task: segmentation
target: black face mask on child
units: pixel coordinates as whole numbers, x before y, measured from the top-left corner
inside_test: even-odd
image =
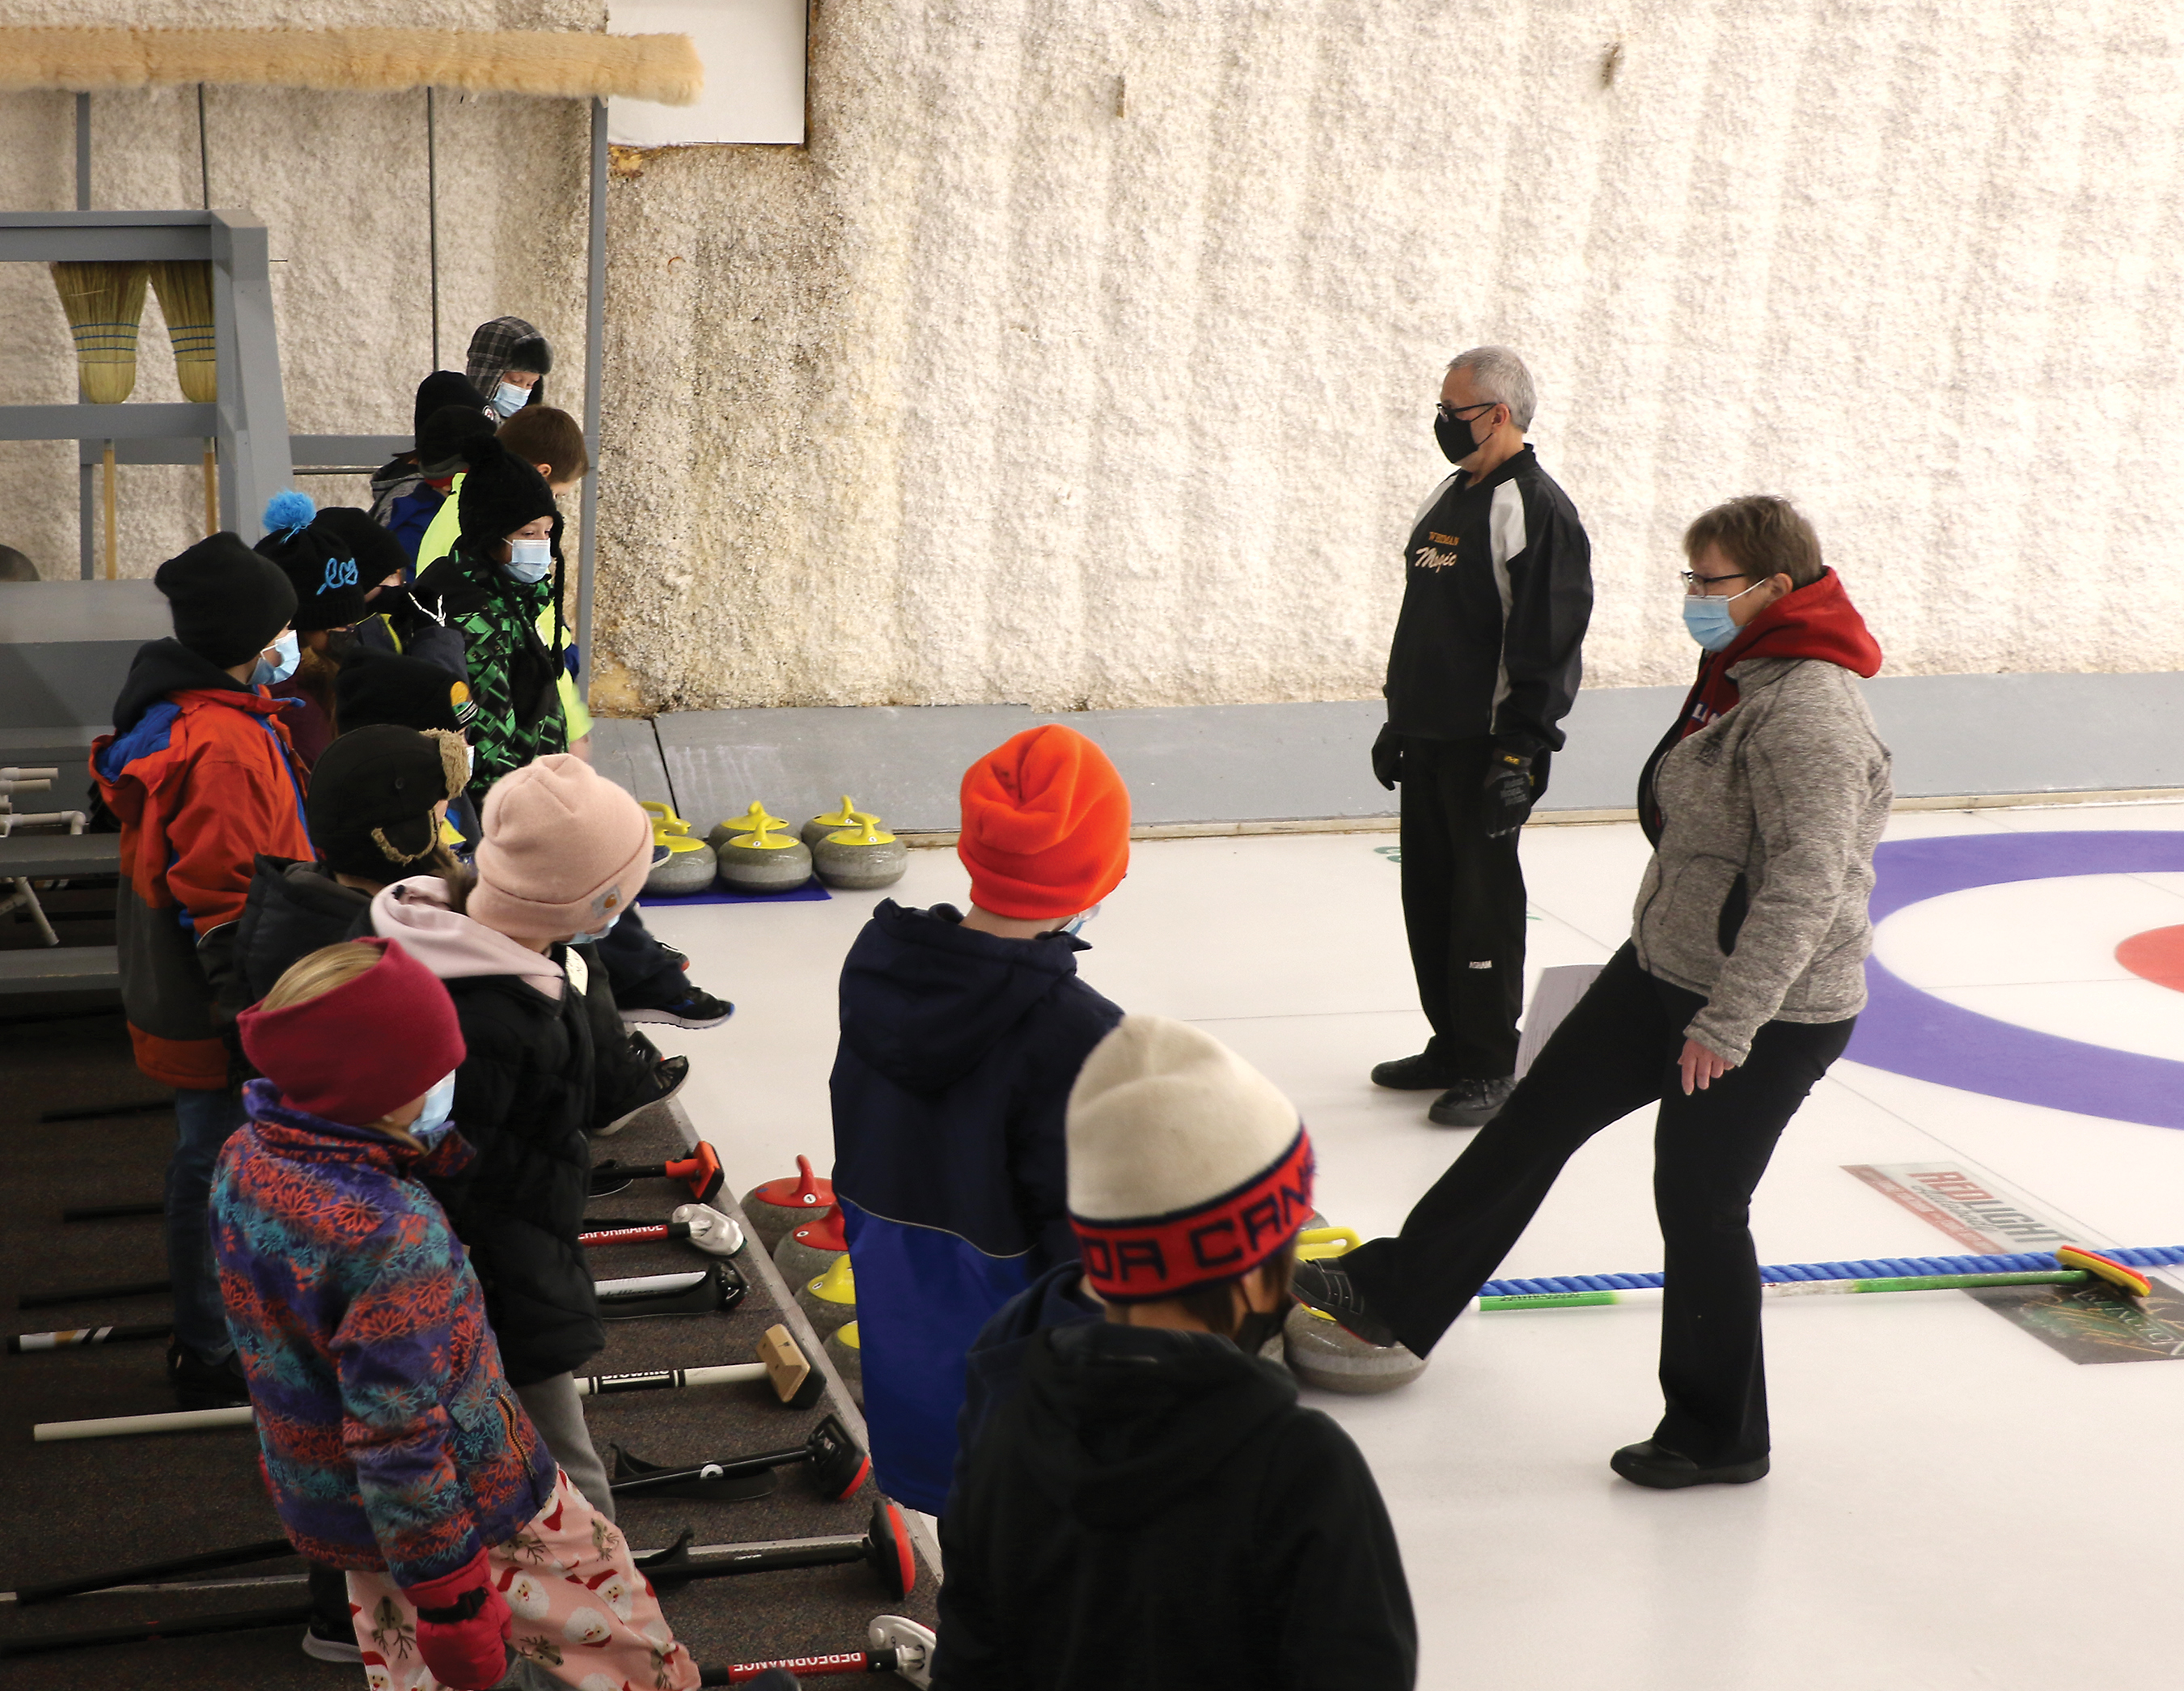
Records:
[[[1232,1337],[1234,1343],[1247,1355],[1255,1357],[1269,1340],[1282,1331],[1287,1314],[1294,1300],[1285,1295],[1273,1310],[1262,1312],[1246,1309]]]

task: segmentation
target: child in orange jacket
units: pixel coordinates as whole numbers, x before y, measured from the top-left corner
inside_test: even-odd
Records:
[[[160,566],[153,581],[170,602],[176,635],[141,647],[114,711],[114,732],[95,741],[90,762],[103,801],[121,824],[117,931],[123,997],[138,1068],[153,1080],[175,1087],[178,1145],[169,1166],[164,1198],[176,1336],[168,1354],[170,1378],[184,1408],[214,1407],[248,1400],[224,1323],[206,1212],[211,1175],[222,1143],[244,1118],[224,1035],[244,1002],[231,947],[258,855],[311,857],[304,813],[304,780],[276,700],[265,689],[295,670],[295,591],[281,569],[230,533],[219,533]]]

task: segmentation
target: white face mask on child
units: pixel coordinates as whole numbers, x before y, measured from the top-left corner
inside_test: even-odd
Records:
[[[545,578],[552,568],[551,544],[548,539],[519,539],[510,541],[511,558],[504,568],[513,578],[526,584],[533,584]]]

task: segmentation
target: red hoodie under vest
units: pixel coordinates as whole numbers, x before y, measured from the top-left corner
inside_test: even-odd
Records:
[[[1819,579],[1765,607],[1724,650],[1703,654],[1693,684],[1677,720],[1647,760],[1640,780],[1638,812],[1649,840],[1658,845],[1659,822],[1653,795],[1653,771],[1669,747],[1735,708],[1741,696],[1731,672],[1747,660],[1765,657],[1815,659],[1834,663],[1868,679],[1880,668],[1882,653],[1833,570],[1825,568]]]

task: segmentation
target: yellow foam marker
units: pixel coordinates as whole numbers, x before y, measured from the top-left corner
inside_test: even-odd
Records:
[[[1326,1226],[1303,1230],[1296,1236],[1295,1258],[1302,1262],[1338,1256],[1359,1247],[1362,1241],[1354,1230],[1346,1227]]]
[[[845,1251],[822,1273],[808,1282],[807,1288],[815,1298],[835,1304],[854,1304],[855,1300],[853,1272],[850,1256]]]
[[[2064,1245],[2054,1252],[2060,1267],[2083,1270],[2132,1296],[2142,1298],[2148,1295],[2153,1288],[2148,1277],[2126,1264],[2086,1247]]]

